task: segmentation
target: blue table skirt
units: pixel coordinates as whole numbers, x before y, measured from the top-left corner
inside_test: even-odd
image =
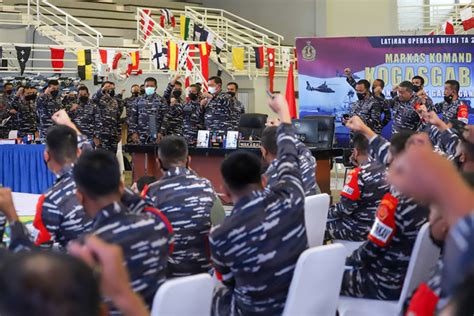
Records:
[[[54,183],[55,177],[48,169],[43,157],[45,145],[0,145],[0,185],[11,188],[13,192],[18,192],[39,194],[43,193]]]

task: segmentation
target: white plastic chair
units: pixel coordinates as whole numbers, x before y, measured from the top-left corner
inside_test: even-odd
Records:
[[[8,139],[17,139],[18,137],[18,130],[11,130],[10,132],[9,130]]]
[[[303,252],[298,259],[284,309],[283,316],[292,316],[296,315],[301,316],[311,315],[326,316],[334,316],[336,312],[341,285],[344,268],[345,256],[345,251],[344,246],[337,244],[322,246],[311,248]]]
[[[212,277],[208,274],[200,274],[191,276],[178,278],[167,281],[161,286],[155,295],[151,312],[151,316],[185,316],[189,315],[202,316],[209,316],[211,311],[211,307],[214,284]]]
[[[351,255],[354,251],[360,247],[364,242],[360,241],[356,241],[340,240],[334,240],[334,243],[341,244],[346,248],[346,256],[347,256]]]
[[[305,224],[306,228],[309,247],[314,247],[322,245],[324,237],[324,233],[326,229],[327,216],[329,208],[330,200],[329,194],[321,194],[310,196],[305,198]]]
[[[429,223],[425,223],[421,228],[417,236],[413,249],[400,297],[398,301],[389,301],[357,298],[342,296],[340,297],[338,309],[340,316],[355,316],[362,315],[366,316],[377,315],[381,315],[381,310],[385,316],[394,316],[399,314],[407,297],[418,287],[420,283],[427,281],[439,258],[440,252],[439,248],[433,244],[429,236]]]

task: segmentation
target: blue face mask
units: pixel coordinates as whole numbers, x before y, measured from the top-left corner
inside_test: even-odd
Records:
[[[148,96],[153,95],[155,91],[155,88],[153,87],[146,87],[145,90],[145,94]]]

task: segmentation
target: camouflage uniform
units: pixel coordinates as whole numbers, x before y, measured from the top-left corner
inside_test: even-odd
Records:
[[[167,112],[165,115],[161,129],[161,135],[174,135],[183,136],[184,133],[183,128],[183,104],[177,103],[173,105],[169,105]]]
[[[218,94],[214,95],[212,99],[209,100],[204,110],[204,124],[206,129],[212,131],[222,131],[235,130],[232,120],[232,113],[235,111],[234,102],[230,95],[224,92],[220,91]]]
[[[168,253],[172,251],[172,229],[167,219],[158,211],[154,211],[158,216],[150,214],[132,214],[128,208],[121,203],[115,202],[101,209],[92,220],[92,233],[107,242],[118,245],[122,248],[126,265],[130,276],[130,280],[133,290],[139,294],[150,307],[157,290],[166,279],[166,271],[167,267]]]
[[[314,195],[320,193],[320,190],[316,182],[316,169],[317,165],[316,160],[309,149],[300,141],[297,139],[296,146],[298,154],[299,162],[303,185],[305,191],[305,195],[308,196]],[[276,159],[271,162],[265,173],[267,180],[267,188],[270,188],[277,184],[278,180],[278,170],[277,168],[280,162]]]
[[[8,105],[5,104],[1,105],[0,106],[0,125],[4,119],[6,119],[11,116],[9,112],[10,109],[9,109]],[[4,126],[0,126],[0,138],[7,138],[10,130],[9,123],[8,123]]]
[[[53,114],[63,108],[61,97],[59,95],[54,97],[43,92],[36,100],[36,108],[38,115],[39,122],[38,131],[39,129],[40,138],[46,138],[48,128],[54,124],[51,118]]]
[[[226,286],[217,289],[214,296],[212,315],[277,315],[282,313],[297,260],[300,255],[307,247],[307,239],[304,221],[304,193],[300,170],[300,162],[296,146],[295,130],[288,124],[282,124],[278,130],[278,181],[269,190],[253,191],[238,201],[230,214],[221,225],[214,228],[210,234],[211,256],[216,272]]]
[[[138,98],[131,109],[131,116],[129,119],[129,134],[137,133],[142,144],[146,143],[151,133],[150,128],[150,120],[151,116],[155,116],[156,128],[156,133],[160,132],[167,106],[165,99],[157,94],[155,93],[149,96],[144,95]]]
[[[96,128],[95,136],[101,141],[101,147],[109,151],[116,152],[116,147],[120,139],[121,133],[121,126],[120,119],[123,109],[123,103],[121,100],[103,93],[100,88],[93,96],[92,101],[95,104],[96,108],[95,124]]]
[[[360,117],[368,127],[378,134],[380,134],[382,130],[381,115],[382,109],[382,105],[379,100],[372,96],[368,98],[354,102],[351,106],[351,110],[349,114],[351,117],[356,115]]]
[[[438,103],[433,106],[434,111],[438,114],[442,114],[442,119],[445,123],[449,123],[451,120],[456,119],[468,124],[468,106],[464,102],[458,99],[449,103],[445,101]]]
[[[129,97],[124,99],[124,103],[126,111],[126,122],[128,127],[128,131],[127,136],[129,137],[131,136],[130,127],[130,123],[132,115],[132,110],[135,106],[136,103],[140,96],[133,96],[133,95]]]
[[[374,98],[380,103],[381,107],[381,112],[383,115],[383,117],[380,122],[382,130],[390,121],[392,117],[389,105],[386,101],[385,95],[383,93],[379,96],[377,96],[373,93],[372,92],[372,97]],[[346,80],[351,87],[355,90],[356,90],[356,88],[357,82],[355,81],[353,77],[347,77]]]
[[[384,165],[370,161],[359,167],[354,169],[348,177],[347,182],[341,192],[340,202],[330,207],[328,215],[328,221],[326,227],[326,239],[336,239],[356,241],[365,241],[373,224],[376,210],[379,205],[382,198],[389,188],[385,181],[386,169]]]
[[[16,109],[17,111],[18,125],[19,137],[23,137],[29,134],[34,134],[37,130],[37,118],[36,114],[35,101],[29,101],[24,98],[19,97],[15,97],[12,102],[12,107]]]
[[[55,242],[59,243],[61,248],[65,249],[69,241],[77,239],[81,235],[90,227],[90,222],[87,218],[84,209],[79,203],[76,197],[76,185],[72,176],[73,165],[67,165],[58,173],[58,177],[55,184],[44,194],[40,198],[38,202],[37,211],[33,224],[38,233],[36,237],[35,244],[40,246],[49,247]]]
[[[375,220],[366,242],[351,254],[346,260],[346,266],[351,267],[344,271],[341,293],[342,295],[385,300],[397,300],[400,295],[411,254],[419,229],[427,220],[429,209],[416,203],[413,199],[403,196],[392,187],[390,187],[390,193],[385,194],[376,213]],[[378,162],[387,162],[389,143],[378,135],[370,143],[371,156]]]
[[[204,119],[203,115],[204,113],[200,104],[198,100],[194,101],[190,101],[183,105],[183,127],[184,137],[186,138],[188,145],[195,145],[197,141],[197,135],[199,130],[203,129],[203,123]]]
[[[232,118],[233,130],[237,131],[240,124],[240,121],[241,115],[245,113],[245,109],[244,105],[238,100],[239,99],[233,98],[234,104],[234,111],[232,111]]]
[[[400,101],[398,97],[388,100],[387,99],[387,103],[392,110],[393,116],[392,134],[398,133],[402,130],[409,130],[416,131],[420,126],[421,121],[420,117],[415,108],[422,103],[420,98],[414,95],[413,95],[409,101]]]
[[[92,140],[95,135],[97,126],[96,121],[97,114],[97,109],[96,105],[91,102],[91,100],[89,100],[85,103],[78,101],[74,101],[75,104],[77,102],[78,106],[75,111],[70,111],[70,116],[72,120],[80,131],[83,134],[88,138],[86,139]]]
[[[213,210],[220,202],[209,180],[199,177],[186,167],[177,167],[167,171],[160,180],[150,185],[146,194],[152,199],[154,207],[162,211],[169,220],[173,228],[175,240],[174,251],[168,262],[168,277],[176,277],[208,272],[211,268],[209,253],[208,237],[213,215]],[[223,219],[225,214],[223,209],[220,205],[221,212],[218,216]]]

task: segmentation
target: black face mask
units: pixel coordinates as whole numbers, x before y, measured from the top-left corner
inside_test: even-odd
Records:
[[[25,100],[30,101],[32,101],[36,99],[36,94],[30,94],[32,95],[27,95],[25,96]]]
[[[358,93],[357,91],[356,95],[357,93],[357,97],[360,101],[361,100],[365,99],[365,93]]]
[[[145,90],[144,89],[140,89],[140,95],[144,95],[145,94]]]
[[[234,92],[229,92],[231,91],[227,92],[232,98],[235,97],[236,93]]]
[[[132,96],[137,97],[139,96],[139,92],[132,92]]]
[[[190,100],[195,101],[198,99],[198,95],[193,93],[189,93],[188,95],[190,99]]]
[[[416,94],[419,90],[420,92],[421,87],[416,85],[413,85],[413,90]]]
[[[59,95],[59,91],[57,90],[53,91],[51,93],[52,98],[53,97],[57,97]]]
[[[89,99],[87,96],[80,96],[79,98],[79,102],[83,103],[87,103]]]
[[[174,90],[173,93],[173,97],[177,99],[179,99],[181,97],[182,91],[180,90]]]
[[[113,89],[111,90],[109,90],[109,95],[110,97],[114,97],[115,95],[115,90]]]
[[[449,96],[444,96],[444,101],[448,103],[451,103],[453,100],[453,96],[451,95]]]
[[[13,90],[7,90],[4,92],[8,95],[11,95],[13,92]]]

